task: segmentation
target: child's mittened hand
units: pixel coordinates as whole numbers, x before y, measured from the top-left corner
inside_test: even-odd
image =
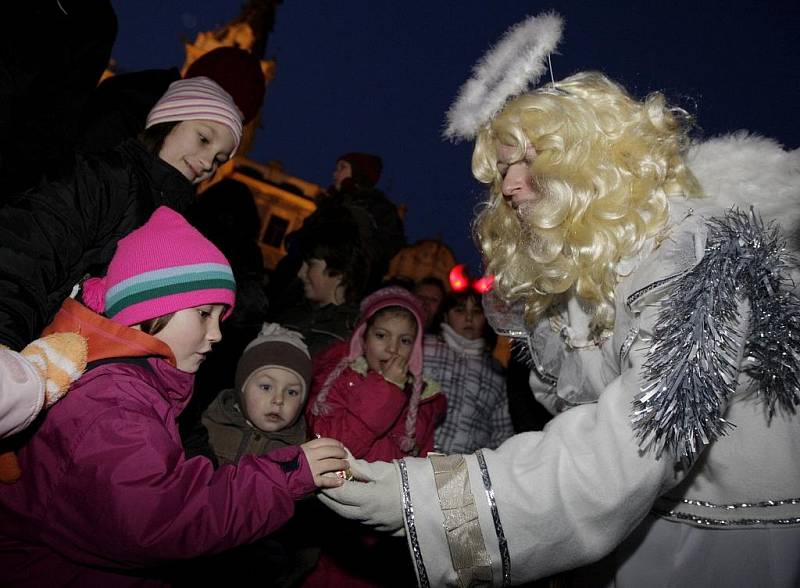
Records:
[[[399,355],[393,355],[388,361],[384,369],[382,374],[385,379],[401,388],[404,388],[407,380],[408,364],[408,360]]]
[[[337,440],[329,438],[317,438],[301,445],[312,472],[315,483],[320,488],[334,488],[342,485],[345,481],[337,476],[333,472],[347,470],[346,451],[343,445]]]
[[[65,332],[48,335],[32,342],[19,353],[41,373],[45,386],[45,407],[49,407],[66,394],[71,384],[80,377],[87,365],[87,340],[77,333]]]

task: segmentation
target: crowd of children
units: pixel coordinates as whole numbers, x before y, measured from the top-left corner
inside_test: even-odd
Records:
[[[269,563],[268,586],[408,585],[413,573],[403,542],[362,530],[306,498],[319,488],[342,485],[349,457],[384,460],[427,455],[446,416],[447,397],[459,393],[457,381],[438,383],[425,377],[425,332],[437,329],[440,294],[433,304],[421,294],[433,285],[443,295],[446,289],[436,277],[421,281],[418,297],[412,287],[382,286],[376,277],[404,239],[397,210],[374,186],[380,174],[381,159],[365,153],[347,153],[338,161],[330,198],[295,240],[302,300],[267,308],[236,291],[239,280],[250,290],[262,287],[219,249],[237,250],[196,205],[194,187],[213,175],[220,164],[234,155],[242,137],[243,109],[226,89],[212,78],[198,75],[171,82],[146,115],[141,133],[106,152],[76,154],[68,173],[8,199],[0,211],[4,237],[0,247],[0,343],[0,433],[4,436],[0,468],[0,560],[4,565],[3,584],[37,586],[48,580],[72,585],[186,585]],[[224,322],[241,302],[247,318],[235,332],[239,341],[259,314],[263,327],[251,342],[238,348],[235,369],[220,361],[218,379],[196,378],[222,338]],[[196,382],[231,382],[208,398],[192,397]],[[397,230],[385,235],[379,256],[369,246],[377,227],[388,223]],[[239,60],[239,52],[225,53],[224,59]],[[211,242],[191,222],[220,243]]]
[[[250,230],[258,214],[247,189],[240,186],[241,217],[220,218],[214,206],[234,208],[230,184],[218,183],[200,206],[195,189],[235,154],[263,96],[263,73],[247,52],[226,48],[198,61],[182,80],[156,75],[158,91],[123,115],[127,78],[97,91],[92,100],[112,100],[114,109],[86,123],[85,136],[55,147],[59,154],[25,191],[0,197],[0,584],[12,586],[181,586],[251,582],[284,588],[318,588],[429,585],[510,585],[590,564],[571,577],[579,585],[685,585],[702,576],[704,585],[756,585],[764,567],[775,585],[796,586],[799,536],[797,444],[798,300],[784,243],[756,217],[720,208],[754,200],[737,179],[725,193],[717,179],[729,176],[727,143],[751,155],[755,185],[766,185],[775,202],[761,209],[795,227],[797,168],[777,146],[741,135],[688,151],[683,115],[657,95],[641,103],[601,73],[580,73],[514,98],[473,128],[476,118],[455,109],[456,136],[477,137],[472,170],[490,189],[490,201],[478,218],[475,232],[497,286],[466,282],[451,290],[437,277],[383,281],[391,258],[405,243],[402,217],[377,186],[383,163],[376,155],[352,151],[337,158],[332,185],[302,228],[287,237],[288,253],[266,284]],[[521,341],[532,369],[529,382],[539,402],[556,415],[544,432],[515,436],[505,374],[492,353],[496,337],[494,330]],[[770,410],[758,405],[739,377],[760,382]],[[17,186],[10,160],[0,148],[0,177]],[[706,314],[669,315],[668,309],[696,311],[698,290],[705,291]],[[740,426],[727,445],[721,438],[731,414]],[[542,22],[560,35],[561,21],[548,13]],[[707,202],[686,205],[702,188],[711,194]],[[559,127],[540,121],[544,114],[566,121]],[[86,140],[107,150],[85,149]],[[692,382],[677,381],[691,369]]]
[[[262,455],[248,455],[217,469],[205,458],[185,459],[176,418],[191,397],[194,374],[220,338],[220,323],[233,311],[235,280],[225,257],[178,213],[161,206],[143,226],[121,239],[104,276],[83,281],[79,302],[68,298],[47,332],[80,332],[88,341],[88,367],[63,400],[53,406],[18,451],[21,476],[16,483],[0,487],[0,558],[4,565],[4,580],[13,585],[38,586],[57,578],[58,583],[81,585],[160,585],[160,569],[176,560],[214,554],[261,537],[279,528],[294,514],[294,502],[321,486],[341,484],[341,479],[322,475],[346,468],[343,444],[331,439],[300,440]],[[298,381],[294,391],[302,395],[305,386]],[[263,414],[254,420],[259,424],[271,417]]]

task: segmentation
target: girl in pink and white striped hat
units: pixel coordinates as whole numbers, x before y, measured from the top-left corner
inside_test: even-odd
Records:
[[[183,214],[196,200],[195,185],[212,176],[220,165],[235,153],[242,137],[242,115],[231,96],[215,82],[203,76],[173,82],[150,112],[142,136],[122,143],[112,150],[97,154],[77,154],[45,182],[17,197],[11,196],[0,210],[0,343],[16,351],[38,337],[78,281],[91,270],[100,271],[108,264],[118,241],[143,224],[159,206],[167,206]],[[43,406],[29,399],[40,397],[43,383],[34,378],[24,382],[12,381],[7,374],[0,374],[0,396],[13,405],[27,406],[22,422],[0,423],[0,437],[18,429],[19,424],[32,419]]]
[[[206,77],[196,77],[173,82],[165,93],[153,107],[147,117],[143,142],[163,160],[177,169],[194,185],[212,176],[219,165],[232,157],[239,145],[242,133],[242,115],[230,95],[211,79]]]

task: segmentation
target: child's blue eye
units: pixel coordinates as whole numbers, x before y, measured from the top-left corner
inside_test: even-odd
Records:
[[[198,309],[198,311],[200,315],[203,319],[206,319],[210,317],[211,316],[211,312],[202,309]]]
[[[299,396],[300,394],[301,393],[297,390],[293,389],[290,389],[286,391],[289,396]]]
[[[271,390],[272,388],[271,384],[261,384],[260,387],[263,391],[267,392]]]
[[[401,339],[402,344],[407,345],[409,346],[413,344],[413,340],[410,338],[405,338]]]
[[[200,139],[200,142],[204,144],[208,144],[209,142],[208,138],[201,134],[199,135]]]

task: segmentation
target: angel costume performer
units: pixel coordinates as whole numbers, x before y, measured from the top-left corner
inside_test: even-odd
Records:
[[[560,36],[561,19],[551,13],[520,23],[480,64],[449,113],[449,135],[459,138],[476,136],[472,173],[490,187],[490,198],[475,222],[475,232],[496,285],[484,306],[494,329],[519,340],[531,352],[530,384],[538,399],[557,415],[543,431],[518,434],[496,449],[461,455],[408,458],[391,463],[350,461],[356,481],[326,492],[321,500],[342,515],[407,537],[420,586],[507,586],[581,567],[581,585],[654,588],[671,586],[800,587],[800,386],[800,304],[794,292],[800,191],[800,151],[787,152],[771,140],[741,133],[696,144],[687,139],[687,113],[668,106],[660,92],[638,102],[601,73],[580,73],[506,100],[509,89],[492,72],[508,68],[509,43],[529,38],[536,61],[553,50]],[[526,73],[516,93],[544,70],[541,62]]]

